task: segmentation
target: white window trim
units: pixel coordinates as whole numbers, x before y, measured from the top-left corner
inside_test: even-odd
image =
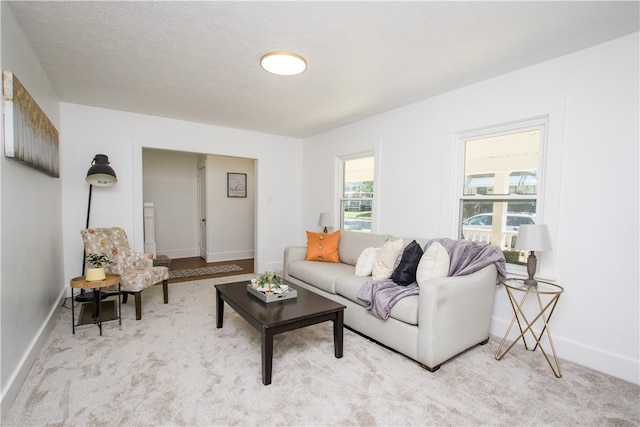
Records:
[[[454,234],[458,239],[459,233],[459,225],[461,221],[460,202],[464,200],[489,200],[508,201],[522,199],[536,199],[536,218],[538,223],[546,223],[545,209],[545,200],[547,200],[547,160],[550,114],[533,117],[465,131],[454,134],[455,148],[455,162],[453,183],[454,187],[456,220],[454,224],[455,228]],[[514,133],[538,128],[541,132],[541,141],[539,152],[538,174],[539,180],[538,195],[479,195],[467,196],[463,195],[464,179],[465,142],[471,139],[486,138],[510,133]],[[542,254],[539,264],[539,270],[535,277],[544,277],[550,280],[555,280],[555,262],[545,265],[545,258],[550,259]],[[526,277],[526,266],[516,264],[506,263],[507,275]]]
[[[378,183],[379,177],[379,170],[380,162],[379,157],[376,153],[376,149],[362,151],[338,156],[335,159],[335,178],[334,197],[335,205],[333,211],[334,217],[339,223],[339,228],[342,229],[342,223],[340,220],[342,214],[341,209],[343,197],[343,187],[344,173],[343,162],[365,157],[374,157],[374,197],[362,200],[372,200],[372,214],[371,233],[377,233],[379,218],[378,220],[379,210],[378,206],[379,197],[378,193],[379,187]]]

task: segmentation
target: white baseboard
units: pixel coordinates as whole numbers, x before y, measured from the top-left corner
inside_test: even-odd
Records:
[[[562,360],[570,361],[630,382],[640,386],[640,361],[633,359],[601,349],[585,345],[558,335],[552,333],[552,337],[558,358],[560,359],[560,366],[562,370]],[[490,334],[497,339],[501,340],[509,326],[510,320],[500,319],[493,317],[490,330]],[[513,328],[508,339],[512,342],[518,335],[517,323]],[[541,360],[544,360],[543,354],[540,354]],[[522,345],[522,340],[516,345]],[[541,342],[546,343],[543,338]]]
[[[192,248],[190,249],[181,249],[165,250],[161,250],[157,251],[157,254],[165,255],[172,259],[181,258],[199,257],[199,250],[196,248]]]
[[[243,250],[241,251],[213,252],[208,252],[206,262],[212,262],[231,261],[236,260],[249,259],[254,258],[254,250]]]
[[[10,379],[7,381],[7,385],[2,394],[2,401],[0,407],[0,421],[6,415],[28,375],[30,370],[40,353],[44,343],[53,327],[54,317],[67,296],[68,290],[66,286],[60,292],[58,300],[51,308],[46,320],[40,328],[22,358],[16,369],[12,374]]]

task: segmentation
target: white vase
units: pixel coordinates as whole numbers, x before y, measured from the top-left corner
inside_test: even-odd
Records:
[[[106,277],[105,271],[103,267],[99,267],[101,268],[88,268],[85,278],[86,281],[101,281],[105,279]]]

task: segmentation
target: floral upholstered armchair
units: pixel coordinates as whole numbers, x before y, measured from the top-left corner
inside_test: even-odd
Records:
[[[99,255],[104,253],[112,263],[104,267],[106,273],[117,274],[121,275],[122,303],[126,303],[129,294],[133,294],[135,298],[136,320],[141,320],[141,291],[162,281],[163,289],[164,303],[168,304],[168,284],[169,272],[167,267],[153,267],[153,255],[131,251],[125,231],[117,227],[111,228],[97,228],[81,230],[86,255],[93,253]]]

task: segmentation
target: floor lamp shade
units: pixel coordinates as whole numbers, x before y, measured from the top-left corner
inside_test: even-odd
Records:
[[[96,186],[103,187],[111,186],[117,182],[116,172],[109,165],[108,155],[100,154],[96,154],[92,162],[92,165],[87,173],[86,180],[89,184]]]

